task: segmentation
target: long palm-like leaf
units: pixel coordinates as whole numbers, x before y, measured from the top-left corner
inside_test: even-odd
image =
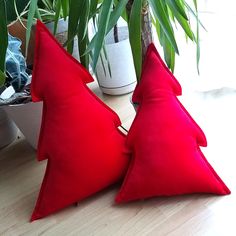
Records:
[[[69,3],[70,2],[72,1],[65,0],[61,0],[61,4],[63,15],[65,21],[67,16],[68,16],[68,12],[69,12],[68,8],[70,8]]]
[[[47,0],[41,0],[46,7],[47,9],[52,10],[53,9],[53,5],[51,1]]]
[[[89,18],[93,17],[97,10],[98,4],[98,0],[90,0],[90,14]]]
[[[6,5],[5,0],[1,0],[3,1],[0,1],[0,36],[1,34],[0,41],[0,86],[4,83],[5,79],[5,73],[4,75],[5,67],[5,60],[6,52],[8,44],[7,26],[6,19]]]
[[[61,9],[61,0],[57,0],[56,2],[55,9],[55,14],[54,23],[54,27],[53,31],[54,35],[55,35],[57,31],[57,27],[60,15]]]
[[[102,48],[105,35],[106,35],[108,24],[110,18],[112,3],[113,5],[113,0],[104,0],[103,3],[99,17],[98,27],[98,31],[96,40],[94,44],[93,63],[93,70],[95,70],[96,66],[99,56],[100,52]]]
[[[156,19],[158,19],[159,22],[164,32],[175,50],[176,53],[179,53],[178,50],[177,44],[175,38],[172,26],[171,25],[169,18],[168,20],[167,14],[164,8],[162,0],[149,0],[150,3],[153,11],[153,13]]]
[[[80,15],[82,15],[83,11],[83,7],[84,3],[86,0],[70,0],[69,10],[68,29],[68,39],[73,38],[77,33],[78,24]],[[73,51],[73,41],[70,41],[67,46],[67,49],[69,53],[72,53]]]
[[[85,36],[80,42],[78,39],[78,47],[79,51],[80,59],[81,64],[86,68],[89,69],[89,54],[86,54],[84,53],[86,49],[89,39],[88,40],[88,35],[87,32]],[[77,37],[79,38],[80,36],[79,32]]]
[[[86,0],[85,2],[84,0],[83,11],[81,15],[80,14],[79,24],[78,29],[79,27],[79,36],[81,40],[84,38],[87,33],[88,29],[89,14],[90,6],[90,0]]]
[[[178,8],[176,4],[173,4],[174,1],[172,0],[167,0],[167,3],[172,12],[174,16],[182,27],[185,32],[190,39],[193,40],[194,40],[194,35],[192,31],[188,22],[188,18],[187,21],[180,13]]]
[[[167,0],[176,10],[184,19],[188,20],[188,18],[182,3],[181,0]]]
[[[199,25],[198,16],[198,12],[197,1],[195,0],[193,0],[194,2],[196,14],[197,20],[197,28],[196,37],[196,41],[197,49],[196,47],[197,61],[197,66],[198,74],[200,73],[199,69],[200,53],[200,47],[199,32]]]
[[[173,72],[174,72],[175,62],[175,53],[174,49],[169,41],[169,40],[166,36],[161,27],[160,28],[160,41],[163,48],[164,54],[164,58],[167,65],[171,70]]]
[[[202,29],[203,28],[206,32],[207,30],[203,24],[200,20],[198,16],[198,10],[196,13],[187,2],[184,2],[184,4],[188,10],[189,12],[190,13],[194,16],[199,25],[199,27],[200,25]]]
[[[27,22],[26,39],[26,50],[25,54],[27,55],[28,49],[29,39],[30,41],[31,30],[33,23],[34,18],[37,8],[37,4],[38,0],[31,0],[29,7],[28,17]]]
[[[141,23],[142,25],[141,18],[142,4],[142,0],[134,0],[129,19],[129,35],[130,43],[132,51],[134,64],[137,78],[139,80],[141,75],[142,59],[142,54],[141,35]]]
[[[107,27],[106,34],[114,27],[122,13],[125,9],[126,5],[128,1],[129,0],[120,0],[115,6],[114,10],[111,13],[110,19]],[[94,47],[97,36],[97,33],[92,39],[89,44],[87,48],[85,53],[87,53],[93,49]]]
[[[88,42],[88,26],[89,14],[90,4],[90,0],[85,0],[84,3],[82,15],[80,15],[78,30],[78,35],[77,33],[78,40],[78,44],[80,59],[80,61],[84,67],[89,68],[89,55],[84,53],[86,49]]]
[[[108,24],[107,31],[107,33],[113,28],[122,14],[122,12],[124,12],[126,5],[128,1],[129,0],[119,0],[119,1],[116,5],[115,3],[115,7],[111,14],[110,20]]]

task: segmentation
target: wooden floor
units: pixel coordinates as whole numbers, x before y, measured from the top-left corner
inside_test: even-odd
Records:
[[[235,191],[236,175],[236,163],[235,159],[236,151],[232,148],[236,139],[227,141],[226,135],[235,136],[236,129],[224,125],[220,128],[218,124],[222,119],[230,114],[231,107],[236,101],[236,92],[230,93],[216,98],[210,93],[196,93],[191,96],[183,96],[182,101],[204,129],[208,137],[209,147],[202,149],[210,162],[232,190],[232,195],[224,197],[209,195],[193,195],[164,198],[156,198],[145,201],[136,202],[118,206],[114,205],[114,197],[120,187],[116,185],[82,202],[76,207],[72,206],[44,219],[29,224],[29,219],[38,193],[45,169],[46,162],[37,162],[35,152],[23,138],[18,139],[15,143],[0,151],[0,235],[98,235],[176,235],[180,236],[189,235],[215,235],[236,235],[235,221],[236,215],[236,195]],[[95,84],[91,88],[110,106],[117,111],[121,118],[125,127],[129,128],[134,116],[133,108],[129,102],[130,94],[117,97],[103,96]],[[224,112],[224,116],[215,117],[219,109]],[[236,117],[231,115],[227,122],[231,123]],[[231,153],[227,148],[231,147]]]
[[[154,198],[146,201],[136,202],[118,206],[114,205],[114,197],[119,188],[118,184],[82,202],[76,207],[72,206],[44,219],[29,223],[29,219],[34,206],[46,166],[46,162],[37,162],[35,152],[22,137],[11,145],[0,151],[0,235],[8,236],[25,235],[33,236],[38,235],[79,235],[84,236],[91,235],[112,236],[147,235],[162,236],[166,235],[181,236],[236,236],[236,120],[236,90],[235,61],[234,57],[236,49],[235,42],[236,38],[233,33],[236,16],[233,10],[234,1],[228,0],[224,2],[211,0],[209,5],[203,6],[206,11],[201,14],[209,33],[203,33],[201,43],[202,47],[201,76],[197,77],[193,55],[194,49],[181,51],[181,59],[177,59],[176,66],[176,74],[183,86],[184,93],[181,100],[205,132],[208,140],[208,147],[202,150],[209,161],[231,190],[233,194],[223,197],[211,195],[193,195],[165,198]],[[91,88],[111,107],[117,111],[125,127],[129,128],[134,116],[133,108],[129,102],[130,94],[116,97],[104,96],[94,83]],[[226,44],[222,42],[228,33],[232,33]],[[224,21],[220,20],[225,16]]]

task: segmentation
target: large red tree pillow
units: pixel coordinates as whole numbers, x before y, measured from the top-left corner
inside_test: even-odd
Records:
[[[212,193],[222,195],[231,193],[229,190],[205,158],[199,147],[207,145],[206,138],[203,132],[176,97],[176,95],[181,95],[181,88],[178,82],[167,68],[152,43],[148,49],[144,65],[140,84],[137,86],[133,96],[133,101],[139,103],[139,106],[136,117],[132,125],[127,138],[127,143],[129,148],[132,152],[132,159],[128,171],[121,189],[116,198],[117,203],[157,196],[167,196],[194,193]]]
[[[44,217],[65,207],[81,200],[122,179],[128,166],[128,157],[126,153],[125,144],[126,137],[118,130],[118,126],[121,124],[118,116],[92,93],[84,83],[93,80],[89,73],[58,44],[42,23],[38,21],[37,24],[36,41],[36,45],[33,76],[31,89],[33,101],[43,101],[43,114],[40,138],[38,148],[38,159],[41,160],[47,159],[47,168],[35,208],[31,220],[35,220]]]

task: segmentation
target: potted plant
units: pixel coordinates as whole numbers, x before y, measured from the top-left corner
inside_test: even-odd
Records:
[[[123,11],[119,11],[119,16],[122,16],[128,21],[130,43],[132,50],[137,79],[139,81],[142,65],[142,61],[148,46],[152,40],[152,22],[153,22],[157,32],[160,43],[164,50],[165,60],[169,68],[174,71],[175,53],[179,53],[172,23],[176,24],[178,23],[184,31],[186,37],[197,43],[197,62],[199,59],[199,23],[197,9],[197,1],[193,1],[195,10],[184,0],[144,0],[140,1],[136,0],[122,1],[114,1],[116,7],[113,11],[108,5],[112,3],[113,1],[104,0],[102,4],[103,4],[100,14],[100,19],[98,23],[98,31],[94,38],[95,43],[91,41],[88,47],[93,50],[93,68],[95,68],[98,60],[98,56],[102,48],[104,38],[106,34],[116,22],[113,18],[114,12],[122,2],[126,2],[126,17]],[[193,14],[196,20],[197,31],[195,35],[190,27],[189,13]],[[107,13],[111,11],[111,15]],[[105,25],[101,23],[105,21]]]
[[[17,130],[16,126],[9,117],[13,118],[14,121],[20,129],[32,146],[36,148],[40,124],[42,105],[41,103],[37,104],[28,103],[26,104],[21,104],[9,106],[4,106],[4,109],[0,108],[0,128],[1,132],[0,139],[0,147],[4,146],[12,141],[16,138]],[[1,38],[3,43],[1,49],[3,53],[1,56],[5,53],[6,55],[6,48],[8,44],[8,37],[12,38],[13,37],[7,36],[7,31],[21,40],[22,44],[21,45],[22,52],[25,56],[27,53],[27,60],[28,64],[33,64],[34,34],[30,31],[30,39],[27,44],[27,32],[26,28],[28,21],[26,20],[31,14],[32,9],[31,5],[32,1],[24,1],[18,1],[19,4],[16,6],[16,1],[10,1],[6,2],[2,1],[0,3],[0,14],[2,18],[0,22],[0,29],[1,33],[7,37]],[[36,10],[40,13],[40,18],[45,22],[50,21],[55,14],[53,11],[53,6],[49,4],[51,1],[45,1],[41,5],[41,7]],[[5,68],[5,54],[1,59],[1,68],[2,72],[6,69]],[[20,42],[15,39],[15,52],[20,49]],[[3,84],[5,80],[5,73],[2,73],[0,78],[1,83]],[[2,98],[8,96],[6,91],[1,97]],[[28,125],[28,119],[31,122],[31,126]],[[19,58],[20,53],[15,60]],[[56,30],[58,31],[58,26]]]
[[[104,50],[101,51],[99,59],[95,70],[97,79],[99,86],[103,93],[111,95],[119,95],[129,93],[133,91],[136,85],[136,77],[135,70],[132,57],[132,53],[129,41],[129,36],[127,24],[121,17],[118,22],[108,34],[106,35],[105,40]]]
[[[55,33],[57,39],[62,44],[66,41],[67,35],[67,28],[68,22],[66,19],[68,13],[61,10],[57,16],[55,10],[57,8],[56,1],[47,0],[38,2],[38,5],[32,5],[36,3],[34,1],[19,1],[20,5],[15,5],[16,1],[1,2],[3,7],[0,9],[1,13],[1,16],[5,16],[5,22],[0,22],[1,26],[5,33],[8,32],[12,35],[20,39],[22,43],[21,47],[21,51],[26,58],[27,62],[27,66],[33,64],[34,50],[34,33],[33,20],[37,17],[47,24],[50,31]],[[35,104],[28,102],[29,103],[16,104],[4,106],[4,110],[1,109],[3,115],[0,114],[0,121],[1,131],[0,142],[2,137],[4,137],[4,144],[6,141],[8,136],[4,132],[6,128],[2,129],[8,124],[16,127],[11,120],[6,120],[7,114],[12,118],[32,147],[36,148],[41,123],[42,103]],[[5,74],[1,78],[3,84],[5,79]],[[25,27],[30,24],[29,30]],[[28,125],[29,119],[31,124],[30,126]],[[12,129],[7,133],[10,134]],[[7,24],[7,31],[5,29]],[[6,14],[10,12],[12,14]],[[64,17],[64,19],[60,18]]]
[[[63,45],[67,39],[68,21],[67,19],[68,13],[63,11],[59,11],[57,15],[56,14],[57,7],[56,1],[47,0],[43,1],[39,1],[39,2],[35,9],[31,8],[32,1],[25,1],[24,8],[20,4],[19,11],[17,6],[19,5],[15,6],[15,18],[11,18],[10,24],[8,26],[8,32],[13,36],[19,38],[22,42],[21,46],[23,55],[26,56],[27,62],[28,65],[32,65],[34,56],[34,34],[35,28],[33,23],[31,27],[31,30],[27,30],[27,24],[33,14],[33,17],[32,24],[36,19],[40,19],[48,28],[55,36],[59,42]],[[7,8],[7,13],[9,8],[14,8],[12,5],[7,2],[6,6]],[[26,47],[28,48],[27,53],[26,52]],[[28,40],[28,35],[31,37]]]
[[[114,28],[121,17],[127,22],[129,31],[129,40],[132,51],[134,68],[135,68],[137,82],[139,82],[141,73],[142,63],[146,50],[152,39],[152,22],[155,27],[161,47],[163,47],[165,60],[169,68],[174,72],[175,58],[175,54],[179,53],[173,25],[178,25],[182,28],[184,32],[183,36],[195,42],[197,47],[197,69],[200,55],[199,42],[199,22],[197,8],[197,1],[193,0],[192,7],[186,0],[121,0],[85,1],[70,1],[69,6],[69,19],[67,48],[71,53],[72,40],[75,35],[79,38],[80,59],[83,65],[88,68],[90,62],[95,73],[97,73],[97,66],[101,72],[102,57],[101,56],[104,49],[107,34]],[[90,18],[94,21],[97,29],[95,34],[92,39],[89,39],[88,30],[87,30]],[[195,18],[196,26],[196,33],[194,33],[190,24],[190,13]],[[109,59],[108,66],[102,65],[105,72],[109,76]],[[106,58],[106,49],[104,55]],[[109,82],[113,81],[110,78]]]
[[[88,69],[90,59],[92,63],[92,67],[95,71],[99,57],[104,45],[104,38],[116,24],[121,16],[128,22],[130,44],[132,51],[137,80],[139,80],[142,66],[142,59],[147,47],[152,40],[152,31],[151,22],[154,23],[160,43],[164,51],[165,60],[169,68],[173,71],[174,67],[175,55],[179,53],[173,27],[172,25],[178,23],[184,31],[186,37],[195,42],[197,46],[197,63],[199,60],[199,23],[197,9],[197,1],[193,0],[194,9],[190,6],[186,0],[99,0],[89,0],[91,1],[82,0],[80,1],[65,1],[68,3],[64,5],[64,1],[53,1],[53,4],[56,5],[54,19],[57,24],[61,11],[68,15],[68,36],[66,45],[69,52],[73,52],[73,40],[77,35],[80,53],[80,62]],[[4,69],[5,52],[7,43],[6,13],[5,10],[5,1],[1,1],[0,11],[1,15],[0,22],[1,37],[0,48],[1,52],[0,57],[0,69],[3,73]],[[33,23],[34,16],[38,14],[38,9],[37,0],[29,1],[29,12],[27,22],[27,30],[26,43],[28,44],[30,36],[30,30]],[[95,18],[98,14],[97,31],[93,38],[89,41],[88,28],[89,20]],[[191,27],[188,14],[192,14],[196,19],[197,32],[194,34]],[[2,82],[5,74],[1,73],[0,80]]]
[[[147,47],[152,40],[152,25],[154,25],[157,33],[160,44],[163,47],[165,60],[168,66],[172,71],[174,70],[175,54],[179,52],[175,36],[173,24],[179,24],[184,31],[184,36],[195,42],[197,46],[197,63],[199,60],[199,24],[197,9],[197,1],[193,0],[193,6],[191,6],[184,0],[99,0],[83,0],[79,1],[75,0],[69,1],[58,1],[52,1],[55,7],[54,22],[54,33],[60,17],[60,13],[63,12],[65,16],[68,16],[68,33],[65,45],[71,54],[73,51],[73,38],[78,37],[79,58],[82,64],[88,69],[91,64],[95,73],[101,54],[104,50],[104,40],[107,35],[115,26],[121,17],[127,22],[129,33],[129,40],[132,51],[133,59],[137,82],[139,83],[143,59]],[[7,30],[6,13],[5,9],[6,1],[0,1],[0,33],[2,36],[0,39],[0,84],[4,81],[4,74],[5,52],[7,44]],[[30,35],[30,31],[35,16],[39,18],[39,7],[37,4],[37,0],[29,1],[29,9],[27,17],[26,45],[28,45]],[[190,25],[189,14],[193,15],[196,21],[196,33],[194,34]],[[97,30],[91,39],[89,36],[88,26],[92,21]]]
[[[3,83],[5,79],[5,57],[8,43],[7,26],[6,10],[5,5],[3,1],[1,1],[0,4],[0,30],[1,34],[0,45],[1,43],[0,52],[1,57],[0,61],[0,95],[3,90],[1,86]],[[14,123],[8,116],[4,109],[0,108],[0,148],[1,148],[9,144],[15,140],[17,136],[18,130],[15,124]],[[9,10],[8,14],[9,18],[13,18],[14,14],[10,11],[10,7]]]

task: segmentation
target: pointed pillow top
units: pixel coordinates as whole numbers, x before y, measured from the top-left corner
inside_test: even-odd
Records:
[[[181,95],[182,94],[182,90],[181,86],[177,80],[167,67],[161,58],[155,47],[153,43],[151,43],[148,48],[147,51],[146,55],[146,59],[144,62],[141,78],[140,84],[138,84],[134,92],[132,99],[133,102],[138,103],[140,102],[145,94],[149,94],[149,97],[155,97],[156,92],[161,91],[168,91],[173,93],[177,96]]]
[[[72,56],[63,48],[48,30],[43,23],[38,20],[37,22],[36,43],[35,47],[34,64],[33,76],[34,78],[32,85],[32,97],[34,101],[40,101],[44,96],[57,98],[58,95],[60,100],[71,95],[69,94],[77,93],[77,87],[72,87],[71,84],[72,83],[80,84],[82,80],[85,83],[90,83],[94,80],[87,70]],[[62,92],[59,95],[58,90]],[[36,67],[40,66],[40,70]],[[56,82],[60,79],[60,83]]]

